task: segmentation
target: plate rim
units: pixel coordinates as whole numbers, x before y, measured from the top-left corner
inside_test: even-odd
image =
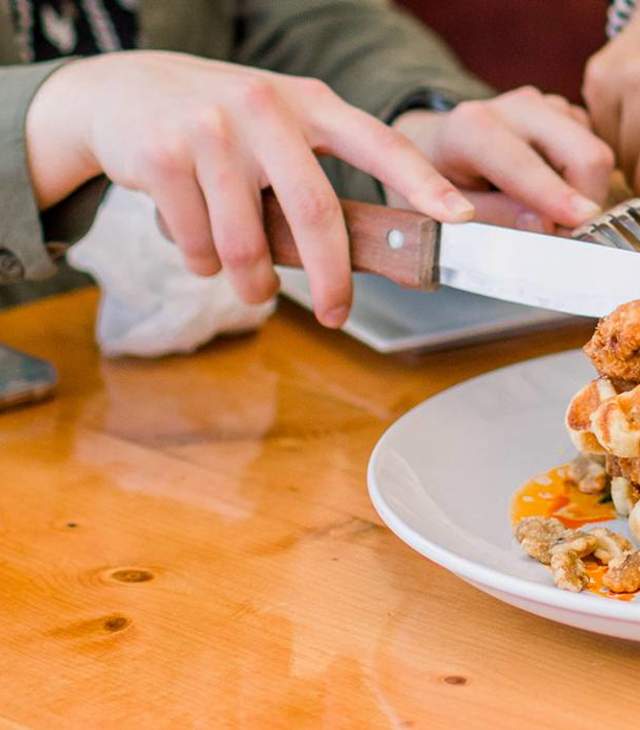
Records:
[[[564,591],[554,586],[544,586],[516,576],[512,576],[462,556],[451,550],[433,542],[417,532],[395,513],[384,497],[376,476],[375,469],[390,434],[417,411],[421,410],[431,401],[447,393],[505,370],[513,369],[539,361],[557,358],[582,351],[575,348],[557,353],[524,359],[465,379],[427,398],[396,419],[380,436],[370,456],[367,468],[367,485],[370,498],[378,514],[395,535],[414,550],[453,573],[468,580],[508,594],[541,604],[586,615],[618,619],[631,624],[640,623],[640,605]]]

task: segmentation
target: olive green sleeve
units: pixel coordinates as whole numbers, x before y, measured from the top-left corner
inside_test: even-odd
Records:
[[[382,119],[387,119],[394,107],[422,88],[435,89],[456,98],[481,98],[491,95],[489,87],[463,69],[443,42],[414,18],[381,0],[245,0],[239,4],[238,33],[233,61],[286,73],[320,77],[346,100]],[[381,188],[369,177],[335,161],[328,161],[325,166],[338,191],[347,197],[376,201],[381,199]]]
[[[27,110],[34,95],[44,80],[62,64],[58,61],[30,65],[0,66],[0,247],[17,257],[20,271],[25,278],[35,279],[44,278],[56,270],[45,249],[39,213],[34,197],[28,170],[25,131]]]
[[[0,283],[10,283],[24,279],[37,280],[53,275],[56,268],[47,250],[47,243],[70,243],[79,238],[91,224],[103,187],[95,183],[85,186],[41,217],[33,192],[28,167],[25,129],[27,112],[32,99],[40,85],[69,59],[35,64],[0,66],[0,254]]]

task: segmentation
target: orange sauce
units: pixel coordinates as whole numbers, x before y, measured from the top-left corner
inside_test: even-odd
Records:
[[[554,517],[558,519],[568,528],[579,528],[590,523],[613,520],[617,517],[615,510],[611,502],[600,503],[601,495],[591,495],[580,492],[575,484],[568,477],[568,465],[562,465],[532,479],[520,488],[514,495],[511,506],[511,520],[514,525],[523,518],[529,516]],[[627,593],[617,594],[610,591],[604,586],[602,580],[607,568],[594,560],[586,559],[585,566],[590,578],[590,582],[586,589],[599,596],[622,601],[633,601],[637,593]]]
[[[597,594],[604,597],[627,602],[632,601],[636,597],[637,593],[615,593],[611,591],[603,585],[602,579],[608,567],[601,564],[594,560],[586,559],[585,565],[590,581],[586,589],[593,593]]]
[[[589,523],[616,519],[616,512],[611,502],[600,503],[600,495],[591,495],[580,492],[575,484],[568,479],[568,466],[564,465],[550,470],[545,474],[533,478],[517,491],[512,500],[511,511],[512,524],[515,524],[525,517],[531,516],[554,517],[558,519],[568,528],[578,528]]]

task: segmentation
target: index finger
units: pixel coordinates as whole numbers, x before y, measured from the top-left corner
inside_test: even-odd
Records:
[[[471,219],[474,214],[473,206],[458,190],[431,165],[421,150],[402,134],[363,111],[346,103],[336,95],[330,94],[329,105],[315,121],[322,149],[378,179],[404,197],[414,208],[440,221],[459,222]]]

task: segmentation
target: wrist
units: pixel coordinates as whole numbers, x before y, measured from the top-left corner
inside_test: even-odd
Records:
[[[28,162],[34,194],[40,210],[45,210],[62,200],[83,184],[100,173],[100,166],[92,153],[89,141],[90,119],[90,106],[87,102],[87,85],[82,82],[85,59],[80,59],[66,64],[49,76],[34,95],[27,113],[26,124],[26,138]]]
[[[394,121],[392,127],[403,134],[418,146],[425,154],[429,154],[429,142],[442,121],[447,112],[443,112],[424,110],[410,110],[398,116]]]

